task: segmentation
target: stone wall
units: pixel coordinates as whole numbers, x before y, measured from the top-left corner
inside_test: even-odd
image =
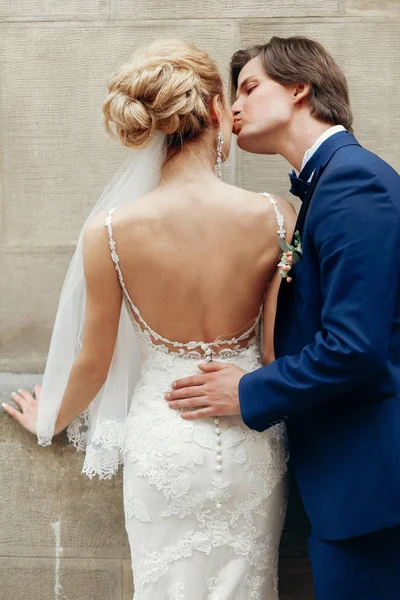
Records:
[[[306,34],[320,40],[333,54],[348,76],[358,140],[400,170],[399,101],[400,93],[400,0],[251,0],[235,1],[85,0],[0,0],[0,370],[6,373],[0,381],[4,399],[13,388],[28,385],[37,378],[11,374],[25,372],[40,373],[43,369],[58,296],[79,228],[107,181],[125,156],[125,151],[108,139],[101,124],[101,106],[110,74],[137,46],[161,37],[182,37],[208,50],[217,60],[226,77],[230,55],[239,47],[267,40],[272,35]],[[38,448],[33,438],[20,430],[0,410],[0,600],[132,600],[132,587],[121,503],[121,481],[91,482],[79,475],[82,457],[66,446],[63,436],[49,449]],[[305,548],[306,523],[294,494],[282,546],[281,600],[312,600]],[[287,179],[288,165],[278,157],[254,157],[235,150],[224,170],[224,179],[255,190],[266,190],[289,197]]]
[[[267,40],[272,35],[305,34],[319,39],[331,51],[348,76],[355,115],[355,130],[360,141],[387,160],[396,168],[400,168],[400,148],[398,100],[400,96],[400,2],[396,0],[276,0],[210,1],[108,0],[0,0],[0,162],[1,180],[0,215],[0,372],[38,372],[43,369],[58,296],[79,228],[106,183],[126,153],[103,132],[100,111],[108,77],[138,46],[161,37],[185,38],[206,49],[216,58],[226,78],[229,59],[234,50],[246,45]],[[255,190],[268,190],[288,197],[287,163],[279,157],[257,157],[234,151],[224,170],[224,179]]]
[[[65,435],[60,435],[50,448],[38,447],[34,436],[19,428],[5,413],[0,412],[0,589],[0,600],[132,600],[132,586],[128,546],[124,528],[121,483],[120,476],[111,481],[90,480],[81,475],[82,456],[67,444]],[[31,388],[37,377],[18,376],[0,378],[0,396],[3,402],[12,389],[21,385]]]

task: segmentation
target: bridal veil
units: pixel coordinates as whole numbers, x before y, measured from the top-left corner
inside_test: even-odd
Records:
[[[82,251],[83,234],[87,223],[102,211],[132,202],[154,189],[159,184],[161,168],[166,156],[165,134],[156,132],[147,148],[131,151],[132,155],[122,166],[108,185],[81,230],[76,247],[62,290],[47,359],[38,409],[37,435],[39,444],[45,446],[51,444],[57,417],[72,366],[81,348],[85,316],[85,286]],[[141,363],[140,351],[126,306],[122,301],[117,338],[112,361],[105,384],[86,410],[70,424],[67,430],[68,438],[78,450],[87,450],[82,471],[90,477],[110,478],[116,473],[122,460],[122,447],[125,423],[134,389],[138,379]]]

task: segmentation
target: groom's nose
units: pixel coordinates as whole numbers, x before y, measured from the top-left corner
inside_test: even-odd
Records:
[[[240,106],[240,102],[238,98],[233,104],[232,103],[231,110],[232,112],[234,117],[240,114],[242,107]]]

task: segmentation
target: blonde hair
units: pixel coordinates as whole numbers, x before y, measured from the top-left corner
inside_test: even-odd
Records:
[[[118,139],[126,146],[134,148],[144,147],[150,142],[155,131],[160,131],[167,134],[169,146],[175,145],[197,137],[210,125],[210,106],[213,98],[217,95],[223,96],[223,84],[215,62],[207,54],[189,43],[179,40],[167,40],[154,43],[135,52],[130,62],[122,66],[108,83],[109,94],[103,105],[103,114],[106,129],[111,136]]]

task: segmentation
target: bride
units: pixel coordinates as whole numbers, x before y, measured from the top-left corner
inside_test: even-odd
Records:
[[[186,419],[184,412],[170,409],[164,397],[173,380],[198,372],[199,363],[214,360],[235,363],[245,371],[256,369],[272,357],[272,335],[277,285],[270,285],[280,258],[279,238],[291,237],[295,216],[290,204],[266,194],[256,194],[229,185],[221,181],[221,164],[229,154],[232,128],[232,116],[215,63],[203,52],[183,41],[162,41],[140,50],[112,78],[103,110],[107,130],[132,150],[132,156],[103,194],[84,227],[62,291],[42,387],[36,386],[33,395],[23,389],[12,395],[21,410],[5,405],[8,414],[37,436],[42,445],[51,444],[51,437],[67,427],[69,439],[80,449],[86,449],[83,473],[107,478],[113,476],[122,462],[126,527],[130,543],[135,586],[134,600],[276,600],[278,549],[285,514],[286,450],[284,426],[280,423],[260,434],[247,428],[240,417]]]

